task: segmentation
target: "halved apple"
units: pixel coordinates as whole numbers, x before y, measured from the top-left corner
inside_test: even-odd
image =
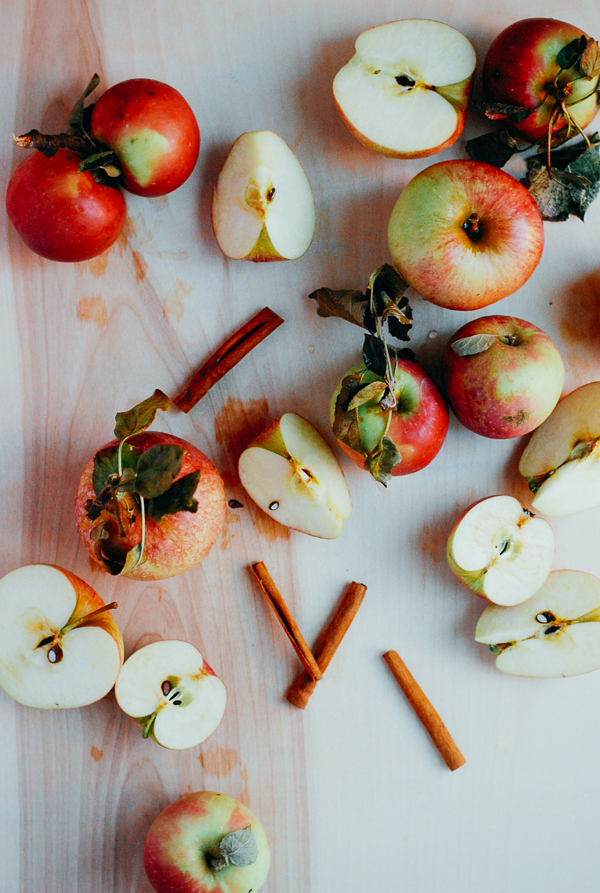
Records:
[[[212,211],[213,229],[221,250],[230,258],[252,260],[257,262],[296,259],[305,253],[311,242],[315,227],[315,207],[310,183],[299,161],[283,139],[271,131],[242,133],[233,145],[220,173],[213,198]]]
[[[239,457],[239,474],[242,485],[261,509],[284,525],[321,538],[330,539],[339,537],[345,520],[351,515],[352,503],[341,467],[327,443],[311,424],[296,414],[286,413],[267,427]]]
[[[223,717],[227,698],[225,686],[192,644],[177,640],[167,640],[152,643],[134,652],[123,665],[115,687],[115,694],[118,704],[125,713],[137,719],[141,727],[144,738],[151,737],[159,744],[170,749],[186,749],[201,743],[214,732]]]
[[[528,480],[530,488],[535,494],[532,503],[534,508],[550,516],[565,515],[600,505],[600,380],[587,384],[575,390],[561,400],[551,414],[533,434],[520,459],[519,472]]]
[[[0,579],[0,685],[9,695],[23,705],[40,708],[71,708],[85,706],[102,698],[113,687],[123,661],[123,640],[115,622],[108,612],[114,605],[105,605],[99,595],[85,582],[70,572],[54,566],[40,564],[20,567]]]
[[[600,580],[591,574],[573,570],[560,570],[551,573],[542,587],[532,598],[520,605],[509,607],[491,606],[484,611],[476,627],[475,640],[489,645],[496,656],[496,667],[505,673],[523,676],[557,677],[583,674],[600,668]]]
[[[551,570],[555,551],[555,536],[549,524],[522,507],[517,499],[506,495],[495,495],[479,501],[467,508],[452,530],[447,543],[447,556],[450,567],[459,580],[471,590],[498,605],[517,605],[529,599],[543,584]]]
[[[339,112],[351,132],[366,146],[391,157],[412,158],[428,156],[451,146],[463,130],[476,61],[475,51],[466,37],[454,28],[438,22],[422,19],[407,19],[376,26],[362,33],[355,43],[356,54],[337,74],[333,83],[333,93]]]

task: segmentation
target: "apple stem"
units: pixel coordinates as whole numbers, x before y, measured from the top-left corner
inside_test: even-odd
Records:
[[[472,212],[468,217],[464,223],[463,228],[469,238],[473,242],[477,242],[483,237],[484,231],[479,216],[476,212]]]
[[[114,602],[111,602],[81,617],[75,621],[67,624],[61,631],[60,635],[62,636],[73,629],[83,625],[87,625],[90,620],[105,612],[118,608],[118,603]]]

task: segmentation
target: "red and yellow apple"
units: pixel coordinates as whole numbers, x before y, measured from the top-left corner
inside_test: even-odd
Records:
[[[393,210],[388,227],[389,248],[395,266],[408,284],[427,300],[442,307],[458,310],[475,310],[493,303],[513,293],[529,279],[541,257],[544,243],[543,222],[535,201],[526,188],[507,173],[485,162],[458,160],[441,162],[428,167],[411,180],[401,194]]]
[[[505,316],[485,316],[465,324],[450,338],[443,354],[442,375],[449,402],[458,419],[469,429],[483,436],[501,439],[521,436],[537,428],[551,413],[560,397],[564,380],[564,365],[560,354],[552,339],[536,326],[521,319]]]

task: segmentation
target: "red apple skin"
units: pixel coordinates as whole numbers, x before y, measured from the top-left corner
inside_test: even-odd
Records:
[[[6,208],[9,219],[27,246],[38,255],[51,260],[65,262],[79,262],[98,256],[112,246],[122,231],[126,217],[126,207],[124,197],[118,188],[97,183],[90,172],[78,173],[80,157],[69,150],[62,149],[49,158],[36,151],[29,155],[16,169],[9,182],[6,197]]]
[[[472,321],[463,326],[450,338],[443,355],[442,368],[443,379],[450,405],[460,422],[474,432],[486,437],[498,439],[518,437],[531,432],[545,420],[559,400],[564,380],[564,365],[560,354],[552,339],[536,326],[522,319],[505,316],[487,316]],[[450,346],[457,340],[482,333],[512,336],[516,339],[514,346],[497,341],[487,350],[471,356],[459,356]]]
[[[198,485],[194,495],[198,502],[197,513],[184,511],[166,515],[157,523],[146,516],[146,537],[144,549],[147,560],[125,576],[131,579],[147,581],[162,579],[180,574],[201,563],[209,552],[218,537],[224,522],[226,511],[226,501],[223,481],[215,466],[202,452],[188,442],[166,433],[147,431],[128,439],[128,443],[142,450],[154,445],[173,444],[180,446],[185,450],[181,470],[176,479],[199,469],[201,473]],[[95,524],[87,517],[86,508],[87,500],[96,498],[91,479],[95,460],[93,456],[86,465],[81,475],[75,502],[75,519],[78,532],[89,554],[94,558],[94,545],[90,534]],[[122,542],[125,549],[132,549],[141,540],[141,525],[138,519]],[[112,441],[108,446],[118,445],[118,441]]]
[[[258,893],[269,871],[270,856],[265,834],[261,824],[250,810],[240,802],[226,795],[214,792],[202,791],[185,795],[165,808],[154,821],[146,837],[143,856],[146,874],[156,893],[250,893]],[[217,854],[220,840],[231,831],[241,830],[251,827],[260,851],[256,862],[249,866],[228,866],[220,872],[213,872],[206,861],[205,854]]]
[[[449,415],[446,403],[438,388],[416,362],[398,358],[396,379],[401,385],[408,383],[412,393],[410,401],[400,396],[387,434],[393,441],[403,458],[393,469],[391,475],[398,476],[414,473],[428,466],[441,449],[447,434],[449,423]],[[359,418],[371,413],[376,425],[384,425],[383,419],[384,413],[373,402],[359,409]],[[365,469],[365,458],[339,440],[339,445],[358,467]],[[330,411],[332,421],[341,382],[331,400]],[[362,364],[353,368],[349,373],[366,368]],[[361,432],[364,425],[361,420]]]
[[[162,196],[175,190],[185,182],[193,171],[199,154],[200,136],[198,125],[191,107],[178,91],[166,84],[152,79],[138,78],[121,82],[105,92],[94,107],[91,119],[91,136],[110,146],[121,161],[123,185],[129,192],[146,197]],[[159,135],[160,146],[148,153],[148,143],[153,134]],[[138,156],[135,172],[126,160],[130,152]],[[142,148],[142,161],[136,150],[136,140]]]
[[[553,83],[559,71],[556,58],[561,49],[574,40],[587,35],[583,30],[567,23],[549,18],[530,18],[512,24],[497,37],[488,51],[483,67],[483,83],[486,99],[490,102],[514,105],[533,110],[543,103],[542,107],[522,121],[511,123],[517,133],[531,143],[547,136],[551,116],[556,106],[555,99],[549,95],[546,86]],[[596,92],[598,77],[591,80],[583,78],[573,83],[573,91],[566,100],[580,127],[585,128],[594,118],[598,110],[598,98]],[[560,78],[559,83],[568,82],[581,77],[581,72],[572,70]],[[567,125],[562,114],[552,128],[555,133]],[[574,104],[579,98],[591,94],[588,100]]]
[[[439,306],[456,310],[475,310],[489,305],[513,293],[527,281],[540,261],[544,242],[543,222],[535,201],[526,188],[510,175],[485,162],[457,160],[442,162],[429,166],[412,179],[401,194],[393,210],[388,227],[389,248],[395,266],[406,281],[427,300]],[[465,227],[472,214],[478,217],[477,236],[470,235]]]

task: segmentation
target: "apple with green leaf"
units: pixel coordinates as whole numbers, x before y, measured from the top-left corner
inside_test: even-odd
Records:
[[[156,893],[258,893],[268,874],[270,866],[270,853],[264,828],[258,819],[244,804],[225,794],[207,791],[186,794],[165,808],[152,823],[145,840],[143,855],[146,874]]]
[[[446,24],[424,19],[408,19],[383,24],[363,32],[356,41],[354,57],[337,73],[333,83],[334,100],[344,122],[362,144],[385,155],[400,158],[417,158],[437,153],[450,146],[457,140],[463,130],[476,62],[475,50],[463,34]]]
[[[75,708],[93,703],[108,693],[115,683],[123,662],[123,638],[109,611],[118,606],[114,602],[107,605],[89,585],[71,572],[51,565],[38,564],[18,568],[0,579],[0,686],[19,703],[36,708]]]
[[[82,472],[75,501],[75,519],[79,534],[90,555],[109,573],[139,580],[156,580],[177,575],[201,563],[215,543],[225,519],[226,505],[223,481],[213,463],[192,444],[169,434],[145,430],[153,423],[157,410],[168,410],[171,405],[169,398],[157,389],[154,395],[126,412],[117,414],[114,432],[117,439],[103,447],[89,461]]]

